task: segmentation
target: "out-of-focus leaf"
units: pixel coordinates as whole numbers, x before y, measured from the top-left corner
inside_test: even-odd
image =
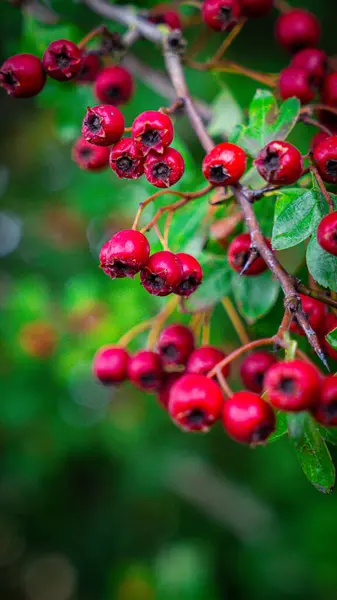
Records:
[[[187,303],[188,309],[194,311],[209,307],[214,305],[224,296],[230,292],[231,278],[231,270],[225,257],[220,257],[204,252],[198,258],[203,270],[203,283],[190,298]]]
[[[327,428],[323,426],[319,425],[319,429],[323,438],[324,438],[326,442],[333,445],[337,445],[337,429],[335,428]]]
[[[326,337],[326,339],[331,346],[336,350],[337,350],[337,328],[336,328],[329,332],[329,333]]]
[[[243,112],[240,106],[237,102],[228,88],[224,87],[219,95],[215,99],[211,106],[212,112],[212,119],[208,127],[208,131],[210,135],[215,136],[226,134],[227,135],[232,131],[235,126],[243,122]]]
[[[285,412],[280,411],[277,413],[276,420],[276,428],[274,432],[268,439],[268,443],[270,443],[278,440],[282,437],[287,433],[287,416]]]
[[[306,257],[308,269],[315,280],[324,287],[329,287],[332,291],[337,291],[337,258],[327,252],[319,245],[315,233],[309,243]]]
[[[237,274],[233,274],[232,279],[232,285],[235,301],[241,313],[248,322],[252,324],[269,312],[276,302],[279,292],[280,287],[277,281],[273,279],[270,272],[266,272],[256,277],[242,276],[241,277]]]
[[[50,43],[55,40],[64,39],[78,43],[81,37],[81,35],[77,27],[70,23],[66,23],[51,25],[43,24],[32,16],[26,13],[23,22],[22,47],[24,52],[29,52],[42,55]],[[49,83],[48,79],[47,86]]]
[[[278,250],[289,248],[298,244],[307,238],[313,233],[315,225],[320,214],[318,194],[313,190],[308,190],[300,188],[296,189],[292,189],[281,191],[275,206],[275,218],[272,237],[272,247]]]

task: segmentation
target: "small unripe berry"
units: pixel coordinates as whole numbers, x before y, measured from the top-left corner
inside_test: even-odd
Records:
[[[320,375],[316,367],[310,363],[299,360],[295,360],[287,362],[280,362],[271,367],[267,372],[265,377],[264,386],[271,404],[277,409],[294,412],[311,409],[318,402],[321,379]]]
[[[204,0],[202,7],[202,17],[205,24],[212,29],[216,31],[223,31],[221,32],[229,31],[236,25],[241,13],[239,0]]]
[[[277,359],[271,354],[265,351],[256,351],[245,358],[241,364],[240,373],[244,386],[250,391],[259,394],[263,391],[263,383],[265,375],[268,369],[277,362]]]
[[[330,106],[337,106],[337,72],[333,72],[326,77],[324,81],[324,84],[322,92],[322,99],[324,103]],[[326,114],[325,112],[324,110],[324,114]]]
[[[98,350],[93,361],[93,373],[103,384],[117,384],[121,383],[127,379],[127,373],[129,358],[127,351],[123,347],[112,346],[104,346]]]
[[[202,282],[203,274],[202,268],[200,264],[194,257],[189,254],[185,253],[178,253],[175,255],[179,258],[182,268],[183,276],[180,284],[174,289],[174,293],[180,296],[188,297],[197,289]]]
[[[164,374],[160,358],[158,354],[151,351],[143,350],[130,357],[128,365],[128,377],[133,384],[140,389],[146,391],[156,391],[160,389],[164,380]]]
[[[19,98],[28,98],[37,95],[43,88],[46,80],[46,76],[41,63],[40,59],[33,55],[29,54],[17,54],[7,59],[0,68],[0,85],[6,90],[9,95]]]
[[[91,171],[99,171],[107,167],[109,163],[109,158],[110,150],[108,147],[100,146],[96,146],[88,142],[83,138],[79,138],[72,147],[72,157],[73,159],[81,169]]]
[[[269,13],[273,7],[274,0],[240,0],[240,4],[242,15],[243,16],[251,18],[262,17]]]
[[[334,256],[337,256],[337,212],[333,212],[323,217],[318,226],[317,233],[317,240],[319,244],[325,251]]]
[[[187,327],[181,324],[173,324],[165,327],[160,334],[158,341],[158,351],[164,364],[172,364],[181,365],[185,364],[194,348],[194,336],[191,330]]]
[[[137,144],[132,138],[123,138],[111,149],[110,158],[110,165],[112,170],[116,173],[119,178],[134,179],[138,179],[144,172],[144,157]]]
[[[151,150],[162,154],[166,148],[171,144],[174,136],[174,131],[172,122],[169,116],[159,111],[145,111],[138,116],[133,123],[132,128],[132,137],[139,143],[144,156]]]
[[[325,305],[317,300],[313,298],[299,294],[302,303],[302,307],[305,314],[312,328],[315,332],[319,332],[323,329],[327,313],[327,309]],[[305,334],[301,326],[294,320],[293,320],[290,327],[291,331],[296,334],[304,336]]]
[[[274,412],[270,405],[266,402],[257,394],[246,391],[242,391],[234,394],[225,401],[223,411],[222,420],[224,428],[230,437],[238,442],[253,445],[263,444],[275,429],[276,421]]]
[[[290,66],[283,69],[280,73],[279,81],[278,83],[280,95],[283,100],[293,97],[297,98],[304,104],[311,102],[315,95],[315,90],[313,87],[310,76],[307,70],[303,68],[292,66]]]
[[[246,168],[246,156],[243,150],[237,145],[227,142],[223,142],[214,147],[204,158],[202,166],[202,170],[205,178],[212,184],[218,186],[232,185],[238,182],[241,177],[244,173]]]
[[[59,81],[67,81],[72,79],[80,73],[81,67],[82,52],[78,46],[69,40],[60,39],[53,42],[47,47],[43,56],[42,62],[44,70],[50,77]]]
[[[100,105],[92,108],[88,108],[82,124],[82,135],[87,141],[93,144],[103,146],[108,146],[113,144],[120,140],[124,132],[125,123],[123,115],[118,108],[110,105]]]
[[[331,375],[324,378],[321,386],[318,404],[313,411],[313,414],[316,420],[323,425],[328,427],[337,426],[337,377]]]
[[[188,372],[206,375],[221,361],[226,357],[226,354],[216,347],[210,346],[205,345],[195,349],[191,354],[187,362],[186,368]],[[230,365],[228,364],[223,367],[221,371],[224,378],[228,377],[230,370]]]
[[[303,159],[296,147],[289,143],[284,141],[273,141],[263,148],[255,160],[254,163],[260,175],[269,183],[277,185],[289,185],[296,182],[301,176],[303,171]]]
[[[249,233],[242,233],[233,239],[228,249],[228,260],[232,269],[239,273],[241,273],[247,262],[250,256],[251,250],[251,239]],[[258,254],[254,261],[244,272],[244,276],[255,276],[263,272],[268,268],[262,257]],[[271,248],[270,241],[266,238],[265,239],[266,244]]]
[[[179,378],[172,386],[169,397],[168,410],[173,420],[178,426],[187,431],[208,431],[215,421],[219,419],[223,406],[223,398],[221,389],[215,381],[202,375],[192,373],[188,373]]]
[[[150,247],[146,238],[141,232],[133,230],[122,230],[112,236],[110,240],[103,245],[100,254],[100,266],[104,272],[112,278],[134,277],[147,263],[149,259]]]
[[[182,269],[180,261],[172,252],[166,251],[159,251],[150,257],[146,265],[141,271],[140,276],[143,287],[151,294],[157,296],[166,296],[171,293],[179,284],[182,278]]]
[[[144,167],[145,178],[154,186],[160,188],[167,188],[177,183],[181,178],[184,173],[185,166],[183,157],[178,151],[173,148],[166,148],[162,154],[158,154],[152,151],[146,156]]]
[[[304,9],[298,8],[294,8],[280,15],[276,23],[275,34],[280,45],[291,52],[295,52],[303,48],[316,46],[319,40],[321,31],[320,23],[314,14]]]
[[[78,75],[75,81],[82,83],[90,83],[94,82],[101,68],[101,62],[100,57],[96,54],[92,52],[82,54],[81,67]]]
[[[163,408],[167,409],[169,400],[170,393],[173,385],[180,377],[181,379],[182,373],[180,372],[172,372],[164,374],[164,378],[161,386],[157,393],[157,398],[159,402],[163,407]]]
[[[325,139],[319,144],[314,148],[313,154],[313,158],[319,172],[323,180],[330,183],[337,183],[337,135],[333,136],[330,136]]]
[[[305,69],[309,76],[311,84],[316,86],[320,86],[327,72],[328,60],[325,52],[316,48],[305,48],[296,53],[291,62],[291,66],[298,68]]]
[[[156,5],[152,10],[149,17],[149,21],[156,24],[164,24],[168,26],[171,30],[178,29],[182,29],[182,24],[180,16],[177,11],[172,10],[171,5],[166,3]]]
[[[134,88],[134,84],[132,76],[125,68],[116,65],[101,69],[95,81],[94,90],[95,95],[100,102],[104,104],[110,104],[116,106],[123,104],[129,101],[133,93]]]
[[[328,335],[330,332],[337,328],[337,317],[334,313],[329,313],[327,316],[325,323],[324,332],[324,336]],[[322,341],[322,346],[323,344],[324,349],[330,358],[331,358],[335,361],[337,361],[337,350],[334,349],[328,342],[324,337]]]

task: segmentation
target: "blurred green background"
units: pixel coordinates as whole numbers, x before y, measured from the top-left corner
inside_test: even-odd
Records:
[[[17,102],[0,92],[1,129],[0,146],[0,302],[2,313],[0,327],[0,594],[1,600],[217,600],[253,598],[300,599],[334,598],[337,593],[337,538],[336,495],[322,496],[305,480],[287,439],[252,451],[227,439],[218,425],[208,436],[185,435],[174,427],[153,397],[138,393],[128,385],[113,391],[100,387],[91,377],[91,358],[100,345],[117,340],[128,328],[158,311],[164,302],[149,297],[136,282],[112,282],[97,269],[99,246],[114,231],[130,224],[139,201],[151,194],[145,182],[119,182],[110,171],[99,174],[82,173],[70,159],[71,145],[79,133],[85,106],[93,102],[90,88],[49,81],[38,100]],[[47,42],[55,37],[68,37],[76,42],[100,20],[77,2],[69,0],[49,1],[63,18],[56,30],[39,25],[3,0],[0,7],[0,43],[2,59],[18,51],[30,51],[41,55]],[[277,72],[288,60],[272,39],[276,10],[266,19],[249,22],[229,53],[233,60],[260,71]],[[211,104],[226,90],[244,111],[256,90],[256,82],[237,76],[201,74],[186,70],[193,95]],[[183,148],[189,166],[181,185],[184,190],[202,183],[198,172],[202,153],[183,116],[177,119],[175,148]],[[336,0],[297,2],[315,12],[322,22],[324,48],[330,55],[335,53]],[[136,96],[123,110],[128,125],[140,111],[168,103],[138,80]],[[211,340],[229,350],[240,342],[220,307],[216,308]],[[160,53],[143,40],[136,44],[137,57],[152,68],[164,69]],[[274,331],[283,308],[280,300],[269,315],[249,329],[256,336]],[[312,132],[301,127],[291,137],[305,151]],[[222,39],[215,34],[201,58],[207,58]],[[190,44],[200,35],[199,26],[185,32]],[[142,9],[156,2],[137,2]],[[205,207],[198,207],[198,221]],[[196,12],[184,9],[185,16]]]

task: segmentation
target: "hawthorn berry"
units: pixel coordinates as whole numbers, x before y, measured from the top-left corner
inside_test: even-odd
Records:
[[[304,68],[293,66],[285,67],[280,73],[278,85],[281,98],[285,100],[292,97],[297,97],[301,102],[303,104],[309,103],[315,97],[315,91],[309,72]]]
[[[136,179],[143,175],[144,171],[144,158],[142,153],[139,148],[138,144],[131,138],[123,138],[111,149],[110,156],[110,165],[112,170],[116,173],[119,178]]]
[[[226,357],[226,354],[214,346],[205,345],[195,349],[195,350],[191,353],[187,362],[186,368],[188,372],[206,375],[221,361]],[[230,370],[230,365],[228,364],[223,367],[221,371],[224,378],[228,377]]]
[[[246,170],[246,156],[243,150],[237,145],[227,142],[222,142],[213,148],[205,157],[202,164],[202,169],[204,177],[212,184],[216,186],[231,185],[237,183]]]
[[[154,186],[160,188],[168,188],[175,184],[180,180],[184,173],[185,165],[183,157],[178,151],[173,148],[166,148],[161,155],[156,153],[157,152],[152,151],[146,156],[144,166],[144,171],[146,179]]]
[[[302,48],[315,47],[319,41],[321,30],[319,21],[314,14],[304,9],[298,8],[294,8],[284,13],[279,16],[276,23],[275,34],[280,45],[291,52],[295,52]]]
[[[194,257],[189,254],[185,253],[178,253],[175,255],[179,258],[182,268],[183,276],[181,281],[179,285],[174,289],[174,293],[180,296],[188,297],[195,291],[202,282],[203,274],[202,268],[200,264]]]
[[[95,52],[90,52],[82,54],[81,67],[78,75],[76,79],[77,82],[86,83],[90,83],[94,82],[101,68],[101,59]]]
[[[327,72],[328,61],[326,53],[324,51],[317,48],[305,48],[296,53],[291,62],[291,66],[298,68],[305,69],[309,76],[310,83],[316,86],[320,86]]]
[[[150,247],[146,238],[141,232],[134,230],[123,230],[114,234],[110,240],[103,245],[100,254],[100,266],[104,272],[112,278],[134,277],[148,262],[150,253]]]
[[[73,159],[81,169],[91,171],[98,171],[103,169],[109,165],[109,157],[110,151],[108,147],[100,146],[96,146],[88,142],[83,138],[79,138],[72,147],[72,157]]]
[[[202,19],[207,26],[216,31],[223,31],[221,32],[229,31],[234,27],[241,15],[240,4],[239,0],[204,0],[202,7]]]
[[[275,429],[276,425],[276,420],[274,412],[271,406],[258,395],[249,391],[241,391],[234,394],[225,401],[223,409],[222,420],[223,425],[228,435],[238,442],[247,444],[256,445],[264,443]]]
[[[46,49],[42,59],[42,64],[45,71],[50,77],[59,81],[65,81],[70,80],[77,76],[80,73],[82,64],[82,52],[78,46],[69,40],[60,39],[52,42]]]
[[[178,379],[182,377],[182,372],[169,372],[164,374],[164,378],[160,388],[157,393],[157,398],[160,404],[167,410],[171,389],[173,385]]]
[[[255,160],[254,163],[260,175],[269,183],[277,185],[289,185],[295,182],[301,177],[303,170],[303,160],[301,155],[297,148],[291,144],[285,141],[272,141],[263,148]]]
[[[313,410],[313,414],[316,420],[323,425],[330,427],[333,426],[337,426],[337,377],[332,375],[331,375],[324,378],[321,386],[318,404]]]
[[[313,158],[317,168],[323,180],[330,183],[337,183],[337,135],[333,136],[329,136],[323,140],[313,149]]]
[[[173,10],[169,4],[164,3],[156,6],[151,10],[149,17],[149,21],[156,24],[164,24],[168,26],[172,30],[178,29],[182,29],[182,24],[180,16],[178,12]]]
[[[159,111],[145,111],[138,116],[133,123],[132,128],[132,136],[139,144],[144,155],[151,151],[151,150],[161,154],[164,152],[165,148],[169,146],[173,140],[174,134],[173,124],[169,116]]]
[[[336,361],[337,361],[337,350],[334,349],[325,338],[330,332],[337,328],[337,317],[334,313],[329,313],[327,316],[325,323],[324,330],[324,336],[322,342],[324,349],[329,356],[331,358]]]
[[[314,136],[311,141],[311,148],[312,150],[317,146],[324,140],[330,136],[325,132],[323,131],[318,131]]]
[[[82,124],[82,135],[87,141],[93,144],[103,146],[108,146],[113,144],[120,140],[124,132],[124,117],[118,108],[110,105],[100,105],[92,108],[88,108]]]
[[[263,391],[263,385],[264,377],[268,369],[277,362],[277,359],[271,354],[265,351],[256,351],[245,358],[241,364],[240,375],[244,385],[249,391],[259,394]]]
[[[182,365],[186,363],[190,355],[194,349],[194,336],[191,330],[187,327],[181,324],[172,324],[164,328],[160,334],[158,341],[158,351],[164,364],[171,364]]]
[[[324,103],[330,106],[337,106],[337,72],[333,72],[325,78],[323,87],[322,92],[322,99]]]
[[[129,101],[133,93],[134,87],[133,79],[130,73],[124,68],[116,65],[101,69],[95,80],[94,89],[95,95],[100,102],[117,106],[124,104]]]
[[[30,54],[17,54],[7,59],[0,68],[0,85],[6,90],[9,95],[19,98],[27,98],[35,96],[41,91],[45,84],[46,76],[39,58]]]
[[[228,260],[232,269],[239,273],[241,273],[249,258],[252,250],[251,243],[251,238],[249,233],[242,233],[233,239],[228,249]],[[249,276],[255,276],[260,274],[266,270],[267,266],[262,257],[258,253],[256,258],[244,272],[244,275]],[[271,246],[269,240],[265,238],[266,243],[271,250]]]
[[[141,282],[144,288],[151,294],[157,296],[167,296],[178,286],[182,279],[182,267],[179,259],[171,251],[159,251],[151,256],[146,264],[140,273]]]
[[[337,212],[333,212],[323,217],[318,226],[317,231],[317,240],[319,244],[325,251],[334,256],[337,256]]]
[[[211,379],[203,375],[192,373],[188,373],[183,375],[172,385],[169,397],[168,410],[174,422],[185,431],[208,431],[212,424],[220,418],[223,405],[223,399],[222,392],[218,384]]]
[[[243,16],[251,18],[260,17],[264,16],[269,13],[273,6],[274,0],[240,0],[240,5],[241,11]]]
[[[127,376],[129,357],[128,353],[124,348],[111,345],[107,345],[99,349],[94,358],[93,363],[93,373],[103,384],[117,384],[126,380]]]
[[[326,306],[321,302],[313,298],[299,294],[301,301],[303,310],[312,328],[316,332],[320,332],[323,328],[327,313]],[[297,322],[296,320],[293,320],[290,327],[291,331],[299,335],[305,335],[305,334],[302,328]]]
[[[277,409],[296,412],[313,408],[318,401],[321,382],[321,377],[316,367],[310,363],[299,360],[294,360],[287,362],[279,362],[271,367],[267,372],[264,382],[264,387],[267,393],[270,403]]]
[[[160,389],[164,380],[164,374],[160,358],[158,354],[152,351],[146,350],[142,350],[130,357],[128,364],[128,378],[138,388],[145,391],[156,391]]]

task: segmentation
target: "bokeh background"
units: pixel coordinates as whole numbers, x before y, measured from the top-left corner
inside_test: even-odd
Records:
[[[337,536],[336,495],[322,496],[306,481],[286,437],[267,447],[252,451],[227,439],[219,426],[206,436],[185,435],[172,425],[154,397],[140,394],[127,385],[117,391],[100,387],[91,377],[91,359],[99,345],[116,341],[130,327],[158,311],[164,302],[149,297],[136,282],[112,282],[96,267],[100,244],[114,231],[130,224],[139,201],[151,193],[144,182],[118,182],[112,173],[89,174],[79,170],[70,159],[72,141],[78,136],[85,106],[93,102],[90,88],[69,83],[64,85],[49,81],[38,100],[15,101],[0,91],[1,134],[0,139],[0,303],[2,312],[0,326],[0,597],[4,600],[221,600],[238,598],[313,599],[335,597],[337,590]],[[77,41],[100,20],[74,0],[49,0],[63,18],[55,33],[2,0],[0,7],[0,43],[1,59],[21,50],[40,54],[54,35]],[[231,58],[249,67],[266,72],[278,72],[288,60],[272,39],[276,10],[268,18],[248,24],[229,52]],[[186,71],[193,95],[211,104],[222,94],[229,96],[222,123],[214,125],[218,134],[250,101],[258,84],[241,76],[200,74]],[[182,188],[200,184],[201,149],[182,116],[177,119],[175,147],[182,148],[189,164]],[[336,51],[336,0],[296,2],[314,11],[322,21],[324,49],[331,55]],[[137,93],[123,111],[128,124],[141,111],[168,103],[137,78]],[[227,350],[239,344],[235,331],[220,308],[216,309],[212,329],[212,341]],[[160,53],[144,40],[136,45],[137,57],[153,69],[163,69]],[[255,336],[274,331],[282,309],[280,300],[269,315],[249,329]],[[299,127],[292,138],[304,151],[313,132]],[[215,34],[200,59],[208,57],[222,39]],[[185,32],[190,44],[201,34],[198,24]],[[141,9],[157,3],[137,2]],[[185,16],[196,12],[184,9]]]

